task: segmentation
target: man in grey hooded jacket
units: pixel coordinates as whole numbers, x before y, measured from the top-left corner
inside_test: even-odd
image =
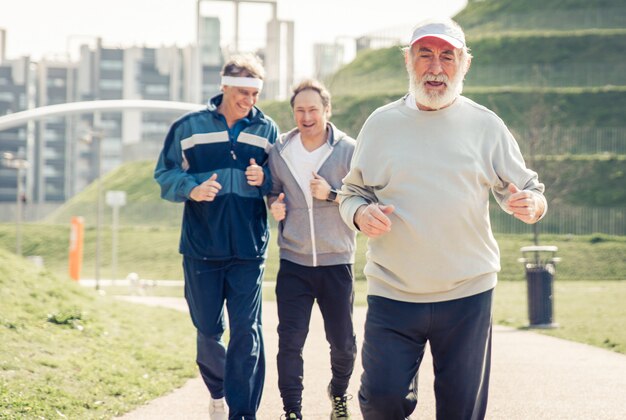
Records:
[[[302,419],[303,366],[302,353],[308,330],[313,303],[316,299],[324,319],[326,337],[330,345],[332,376],[328,391],[332,406],[331,419],[349,419],[346,392],[355,361],[356,345],[352,321],[353,293],[353,268],[355,249],[355,234],[342,221],[338,208],[337,190],[341,189],[343,177],[348,173],[356,142],[327,121],[331,113],[330,95],[322,84],[314,80],[305,80],[296,87],[290,100],[297,127],[282,136],[269,153],[269,163],[273,185],[268,198],[271,213],[278,223],[278,243],[280,250],[280,262],[276,290],[279,321],[279,350],[277,358],[280,390],[286,419]]]

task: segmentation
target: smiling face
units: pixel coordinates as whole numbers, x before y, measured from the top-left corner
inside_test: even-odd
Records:
[[[410,92],[415,96],[418,107],[424,110],[436,110],[448,106],[462,93],[463,81],[469,63],[464,60],[460,49],[456,49],[444,40],[433,37],[425,37],[415,43],[407,52],[405,58],[407,70],[410,78]]]
[[[322,99],[319,93],[311,89],[301,90],[294,98],[293,105],[294,119],[302,137],[303,141],[325,139],[327,122],[330,114],[330,106],[324,106]]]
[[[220,111],[225,117],[229,124],[246,117],[256,103],[260,92],[257,88],[233,86],[223,86],[223,99],[220,105]]]

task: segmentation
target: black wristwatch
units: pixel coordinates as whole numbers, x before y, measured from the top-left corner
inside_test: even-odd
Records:
[[[332,188],[329,192],[328,197],[327,195],[326,201],[330,202],[334,202],[337,196],[337,191],[333,189]]]

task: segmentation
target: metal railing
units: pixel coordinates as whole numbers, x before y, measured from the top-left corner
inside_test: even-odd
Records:
[[[599,233],[610,235],[626,235],[626,208],[613,208],[581,207],[561,205],[549,206],[548,213],[540,222],[540,229],[541,233],[564,234],[583,235]],[[494,204],[490,211],[491,221],[494,232],[511,234],[532,233],[532,226],[524,223],[507,214]]]
[[[601,233],[611,235],[626,235],[626,208],[620,207],[613,207],[607,208],[574,206],[557,204],[550,205],[547,215],[540,223],[541,232],[545,233],[581,235],[586,234]],[[162,205],[149,205],[130,202],[119,211],[120,225],[146,226],[151,227],[180,226],[182,215],[183,205],[166,203]],[[518,220],[504,212],[497,204],[492,204],[490,211],[492,227],[495,233],[532,233],[532,227]],[[84,217],[86,227],[94,227],[96,222],[95,209],[80,215]],[[111,212],[106,211],[104,215],[103,226],[111,226]],[[64,220],[56,220],[55,223],[64,223]]]
[[[537,155],[543,156],[582,155],[626,155],[626,127],[575,127],[552,126],[541,128],[521,128],[513,127],[511,130],[517,141],[524,156]]]

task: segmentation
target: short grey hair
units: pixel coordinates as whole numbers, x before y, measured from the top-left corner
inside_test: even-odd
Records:
[[[262,62],[258,56],[251,54],[238,54],[230,57],[228,61],[224,65],[221,72],[221,76],[248,77],[257,78],[263,80],[265,76],[265,71]]]

